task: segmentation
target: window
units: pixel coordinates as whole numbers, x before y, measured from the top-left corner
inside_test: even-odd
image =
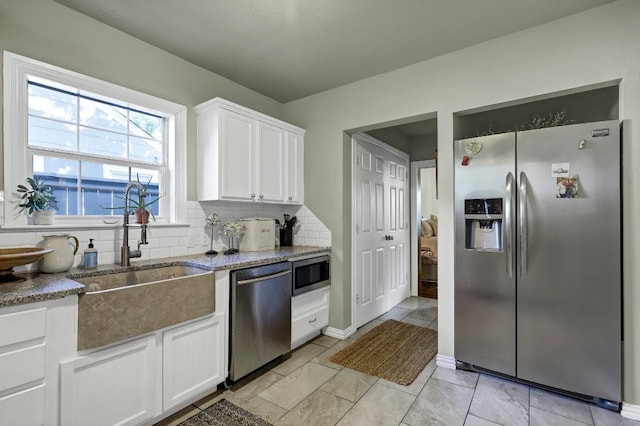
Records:
[[[113,100],[102,99],[74,88],[63,87],[53,82],[31,77],[28,81],[28,135],[27,140],[28,160],[34,173],[53,187],[58,203],[58,215],[101,215],[117,213],[116,209],[122,206],[122,199],[118,197],[130,180],[140,179],[147,187],[150,199],[157,198],[160,191],[160,177],[166,174],[164,118],[156,114],[137,110]],[[163,200],[150,206],[153,214],[158,215]]]
[[[183,206],[186,199],[185,190],[185,107],[125,88],[13,54],[4,52],[5,118],[4,162],[7,170],[5,183],[8,194],[28,176],[35,175],[41,177],[54,188],[58,203],[58,217],[69,222],[90,222],[101,223],[105,216],[122,216],[122,193],[129,181],[138,179],[147,187],[148,199],[153,200],[161,196],[160,200],[149,207],[160,222],[174,222],[185,218],[184,212],[175,206]],[[5,203],[5,217],[11,225],[25,225],[24,215],[16,215],[15,203]]]

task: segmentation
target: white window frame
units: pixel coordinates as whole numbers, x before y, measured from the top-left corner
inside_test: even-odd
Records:
[[[30,76],[38,77],[118,100],[140,108],[155,111],[165,117],[167,141],[166,151],[167,171],[161,182],[163,201],[158,219],[159,224],[166,223],[186,223],[186,146],[187,110],[185,106],[75,72],[9,52],[5,50],[3,55],[4,91],[4,111],[3,115],[4,129],[3,145],[4,149],[4,180],[5,192],[4,215],[5,222],[3,228],[19,228],[26,227],[28,223],[28,216],[18,208],[17,185],[24,183],[25,178],[32,175],[32,168],[27,151],[28,133],[28,80]],[[56,216],[56,224],[62,226],[113,226],[118,216]]]

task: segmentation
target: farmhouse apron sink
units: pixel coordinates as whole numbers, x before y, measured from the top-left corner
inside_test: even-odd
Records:
[[[172,325],[212,313],[215,306],[213,272],[181,265],[156,268],[74,278],[70,278],[85,285],[87,291],[79,296],[78,309],[78,350],[84,350],[109,344],[140,335]]]

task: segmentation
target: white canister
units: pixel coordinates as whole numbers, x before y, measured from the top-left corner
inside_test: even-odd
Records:
[[[275,247],[275,222],[273,218],[249,218],[247,219],[240,219],[241,223],[245,225],[246,229],[240,240],[239,247],[239,251],[252,251],[273,250]]]
[[[63,272],[70,269],[74,262],[75,255],[78,250],[79,243],[77,237],[67,234],[51,234],[47,235],[43,235],[44,241],[44,248],[49,248],[54,250],[52,252],[45,254],[39,263],[39,268],[41,272],[52,273]],[[69,241],[73,239],[73,243]]]

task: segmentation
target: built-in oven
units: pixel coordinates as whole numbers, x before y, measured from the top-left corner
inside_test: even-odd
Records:
[[[308,256],[291,259],[292,265],[293,280],[292,287],[292,295],[294,296],[326,286],[330,285],[330,257],[326,255],[320,256]]]

